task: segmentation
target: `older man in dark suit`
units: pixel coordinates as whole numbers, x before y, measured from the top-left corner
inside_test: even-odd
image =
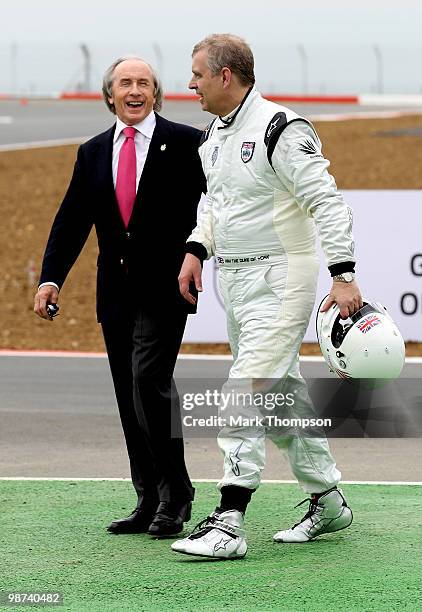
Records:
[[[40,316],[48,320],[47,304],[57,304],[60,289],[86,241],[91,229],[95,225],[99,248],[97,284],[97,317],[102,327],[130,461],[132,479],[138,498],[135,510],[129,517],[113,521],[107,529],[113,533],[149,533],[153,535],[171,535],[182,531],[184,521],[189,520],[194,491],[185,466],[182,438],[172,435],[171,424],[180,423],[180,406],[172,375],[183,334],[189,309],[178,290],[178,273],[185,254],[185,242],[196,222],[196,210],[205,182],[198,153],[201,132],[188,126],[170,122],[154,112],[161,110],[162,90],[158,77],[147,63],[136,57],[123,57],[115,61],[104,76],[103,92],[106,105],[118,118],[110,129],[86,142],[79,149],[71,182],[53,224],[44,256],[39,288],[35,298],[34,310]]]

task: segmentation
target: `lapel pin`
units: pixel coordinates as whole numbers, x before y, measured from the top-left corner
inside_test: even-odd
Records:
[[[160,148],[161,151],[165,151],[166,149],[166,144],[162,144]]]

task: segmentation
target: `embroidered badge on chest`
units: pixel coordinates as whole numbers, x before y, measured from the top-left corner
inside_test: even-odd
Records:
[[[217,160],[219,151],[219,147],[217,146],[215,146],[213,151],[212,154],[211,158],[212,166],[214,166]]]
[[[241,158],[244,163],[248,162],[252,159],[254,152],[256,142],[244,142],[242,143],[241,152]]]

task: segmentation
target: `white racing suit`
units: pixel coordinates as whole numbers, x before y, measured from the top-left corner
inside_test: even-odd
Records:
[[[241,389],[253,388],[258,378],[283,380],[295,394],[295,406],[286,409],[285,416],[311,415],[312,409],[305,382],[300,375],[298,353],[314,304],[318,270],[315,242],[317,228],[329,267],[353,261],[352,214],[344,202],[327,170],[329,163],[322,155],[320,141],[311,124],[288,109],[267,101],[253,88],[228,126],[218,117],[206,131],[199,150],[208,186],[207,202],[187,243],[198,243],[206,249],[208,258],[214,255],[219,266],[219,286],[226,309],[229,339],[234,361],[226,388],[233,389],[238,378]],[[218,487],[234,485],[256,490],[265,461],[265,427],[234,426],[229,423],[219,432],[218,443],[224,454],[224,475]],[[286,436],[280,445],[286,448],[293,473],[306,492],[319,493],[337,485],[341,476],[332,457],[324,433],[317,437],[304,436],[298,429],[294,435]],[[280,134],[273,152],[270,137],[277,128]]]

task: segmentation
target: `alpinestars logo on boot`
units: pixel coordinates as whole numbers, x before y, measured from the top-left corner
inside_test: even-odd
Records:
[[[307,139],[306,141],[299,146],[299,151],[300,151],[312,157],[322,157],[322,155],[317,149],[315,143],[311,140]]]
[[[232,471],[235,476],[240,476],[240,469],[239,464],[241,461],[241,459],[239,455],[240,450],[243,444],[243,440],[235,449],[235,450],[230,452],[229,455],[229,459],[231,463],[231,467]]]
[[[219,542],[214,545],[214,552],[216,552],[219,550],[227,550],[226,547],[228,543],[229,543],[231,539],[230,538],[226,539],[222,538]]]

